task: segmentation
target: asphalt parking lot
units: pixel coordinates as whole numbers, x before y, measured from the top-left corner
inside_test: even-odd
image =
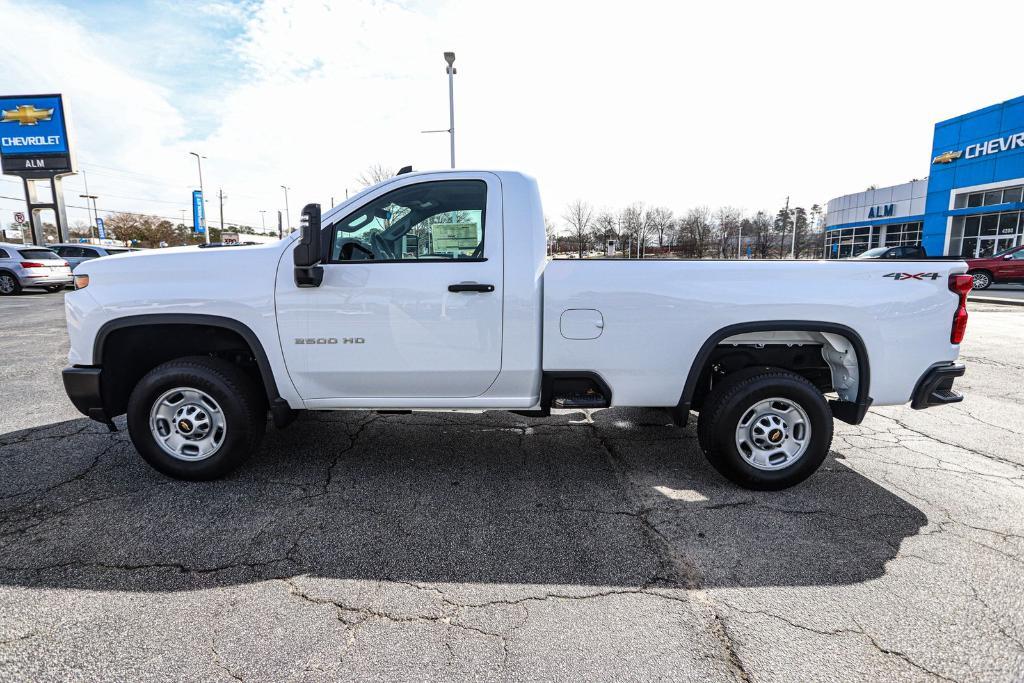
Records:
[[[569,412],[538,421],[503,413],[477,415],[336,413],[310,414],[285,431],[271,431],[252,463],[225,481],[198,484],[169,481],[138,459],[124,431],[113,434],[77,414],[64,395],[59,376],[66,348],[61,295],[30,294],[0,299],[0,632],[0,680],[106,680],[573,679],[790,681],[795,680],[1021,680],[1024,665],[1024,307],[973,304],[963,356],[968,365],[962,405],[918,412],[905,408],[874,409],[861,427],[840,426],[824,469],[802,485],[780,493],[753,493],[734,488],[705,465],[692,428],[675,429],[659,411],[617,409],[590,414]]]

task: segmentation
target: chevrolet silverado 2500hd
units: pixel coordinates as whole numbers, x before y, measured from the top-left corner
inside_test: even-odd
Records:
[[[871,404],[925,407],[962,400],[951,384],[965,369],[956,361],[967,318],[965,303],[971,280],[962,261],[712,261],[546,260],[543,217],[537,184],[527,176],[514,172],[449,171],[403,174],[367,189],[321,216],[317,204],[305,207],[301,232],[269,245],[163,249],[84,262],[75,272],[76,290],[65,297],[71,348],[63,382],[79,411],[106,424],[123,413],[135,448],[154,468],[177,478],[206,479],[225,474],[257,449],[269,416],[281,428],[300,410],[506,410],[542,416],[552,408],[664,407],[681,423],[695,410],[700,444],[716,470],[743,487],[778,490],[813,474],[828,453],[835,419],[859,424]]]

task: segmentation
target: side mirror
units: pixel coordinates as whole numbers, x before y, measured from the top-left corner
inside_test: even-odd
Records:
[[[1003,257],[1004,260],[1009,260],[1013,258],[1015,256],[1012,254],[1008,254]]]
[[[297,287],[320,287],[323,277],[323,268],[319,265],[322,259],[321,252],[321,210],[319,204],[308,204],[303,208],[300,221],[301,236],[293,252],[294,274],[295,282]]]

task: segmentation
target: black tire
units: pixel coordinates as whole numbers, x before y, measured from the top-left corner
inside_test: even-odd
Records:
[[[64,289],[64,285],[54,285],[52,286],[48,286],[44,288],[46,292],[51,293],[55,293],[59,291]]]
[[[259,386],[237,366],[221,359],[206,357],[187,357],[170,361],[153,369],[141,379],[132,392],[127,407],[127,423],[131,440],[142,457],[155,469],[171,477],[188,480],[208,480],[221,477],[237,467],[257,451],[265,431],[267,404]],[[172,455],[159,443],[150,426],[150,415],[155,403],[167,392],[182,387],[203,392],[215,401],[224,422],[223,439],[210,455],[200,460],[185,460]]]
[[[756,490],[780,490],[798,484],[815,472],[827,456],[833,435],[833,417],[827,402],[819,389],[802,376],[779,368],[760,367],[746,369],[724,378],[706,397],[699,416],[698,429],[699,442],[709,463],[726,478],[744,488]],[[759,469],[746,461],[737,444],[737,428],[755,405],[770,398],[780,398],[796,404],[807,415],[810,431],[805,450],[790,464],[774,470]]]
[[[994,277],[989,271],[983,270],[969,271],[969,273],[973,279],[973,289],[978,290],[988,289],[994,282]]]
[[[6,272],[0,272],[0,296],[4,296],[17,295],[22,289],[17,277],[10,273]]]

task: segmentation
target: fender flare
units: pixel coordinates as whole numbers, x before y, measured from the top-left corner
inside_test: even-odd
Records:
[[[268,400],[272,403],[280,397],[273,371],[263,345],[256,334],[245,324],[233,318],[204,314],[168,313],[156,313],[128,316],[108,321],[101,326],[95,337],[92,358],[93,364],[98,367],[102,364],[104,345],[108,336],[115,331],[128,328],[155,325],[163,325],[188,324],[222,328],[237,333],[250,347],[262,378]]]
[[[848,340],[857,353],[858,367],[858,390],[856,400],[853,404],[843,401],[832,401],[833,409],[837,417],[853,424],[860,424],[871,403],[869,395],[870,381],[870,364],[867,349],[860,335],[853,329],[845,325],[830,322],[805,320],[775,320],[738,323],[720,329],[708,337],[695,356],[686,379],[676,410],[685,415],[689,411],[701,372],[714,350],[723,340],[739,334],[772,331],[799,331],[832,333],[842,336]]]

